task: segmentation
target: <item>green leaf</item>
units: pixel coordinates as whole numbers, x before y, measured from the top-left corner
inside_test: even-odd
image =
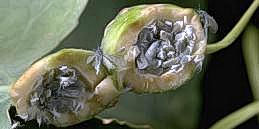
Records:
[[[249,80],[252,90],[254,97],[257,100],[259,100],[259,28],[258,30],[255,26],[249,25],[251,26],[248,26],[243,36],[242,49],[243,47],[243,53],[246,65],[247,71],[248,76]]]
[[[0,86],[0,128],[3,129],[9,129],[10,127],[10,123],[7,116],[7,111],[10,105],[10,98],[8,92],[8,86]]]
[[[78,24],[78,20],[85,7],[88,0],[0,0],[0,70],[0,129],[9,129],[10,127],[7,117],[6,112],[10,105],[10,99],[8,93],[8,86],[21,75],[24,70],[36,60],[43,56],[49,52],[57,46]]]
[[[0,0],[0,62],[0,85],[6,85],[10,84],[13,80],[17,79],[26,68],[36,60],[52,50],[54,48],[75,28],[78,23],[78,19],[84,8],[88,0]]]

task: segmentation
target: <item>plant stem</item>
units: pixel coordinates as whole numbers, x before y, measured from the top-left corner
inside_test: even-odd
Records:
[[[243,54],[246,66],[248,78],[249,78],[249,81],[255,100],[259,101],[259,62],[259,29],[258,29],[254,26],[250,25],[246,27],[246,29],[242,38],[243,42],[242,43]]]
[[[234,41],[240,34],[242,32],[249,21],[253,14],[256,10],[259,5],[259,0],[254,0],[253,2],[241,18],[235,26],[222,40],[215,43],[209,44],[207,46],[206,54],[210,54],[218,51],[224,48],[225,48],[233,43]]]
[[[244,107],[227,116],[219,121],[210,128],[211,129],[231,129],[235,127],[241,123],[247,120],[255,115],[259,113],[259,101],[256,101],[252,103],[247,105]]]

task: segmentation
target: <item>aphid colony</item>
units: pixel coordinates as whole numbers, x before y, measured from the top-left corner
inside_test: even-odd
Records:
[[[193,50],[195,46],[196,35],[195,34],[195,30],[192,25],[187,23],[187,16],[184,16],[183,20],[180,20],[173,22],[169,20],[161,19],[157,19],[152,22],[148,25],[143,27],[141,31],[138,36],[138,39],[136,45],[138,49],[139,54],[136,60],[136,65],[140,72],[145,73],[149,73],[159,75],[169,71],[173,73],[177,73],[183,69],[185,64],[194,61],[192,62],[198,65],[196,66],[200,69],[204,56],[198,55],[193,55]]]
[[[207,42],[207,35],[208,31],[217,32],[217,25],[215,20],[204,11],[196,11],[189,8],[185,9],[174,5],[166,4],[155,4],[153,5],[141,5],[122,10],[110,24],[106,27],[101,46],[95,52],[86,50],[76,49],[65,49],[50,55],[38,61],[29,68],[17,81],[12,87],[10,92],[16,112],[13,116],[9,110],[13,127],[22,127],[27,121],[36,120],[39,125],[53,125],[57,127],[64,127],[73,125],[92,118],[102,111],[116,104],[120,95],[128,91],[141,94],[146,93],[154,93],[163,92],[177,88],[192,78],[194,72],[201,69]]]
[[[67,66],[63,65],[59,67],[54,69],[53,69],[45,74],[37,83],[34,88],[30,96],[30,108],[31,108],[27,114],[24,114],[23,118],[30,120],[36,118],[39,124],[44,123],[51,121],[50,118],[55,119],[61,117],[61,113],[65,113],[70,112],[78,113],[84,106],[84,102],[87,98],[86,93],[87,92],[83,82],[79,79],[80,75],[74,68],[70,68]]]

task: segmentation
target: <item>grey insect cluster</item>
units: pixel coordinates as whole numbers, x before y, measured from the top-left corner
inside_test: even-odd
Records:
[[[55,119],[61,116],[60,114],[63,113],[69,113],[71,112],[76,113],[82,109],[84,105],[84,100],[83,102],[85,91],[84,84],[79,78],[79,74],[76,69],[68,67],[69,66],[62,65],[62,66],[52,69],[41,78],[34,87],[34,89],[30,96],[30,108],[28,114],[26,114],[22,117],[27,117],[27,120],[30,120],[36,118],[39,124],[44,123],[48,123],[46,122],[50,120],[50,118]]]
[[[143,27],[138,36],[137,40],[136,45],[139,51],[139,55],[137,56],[136,63],[137,67],[141,73],[149,73],[159,75],[169,71],[172,73],[177,73],[183,69],[186,64],[192,61],[197,64],[197,67],[201,67],[202,61],[205,57],[198,55],[193,55],[193,50],[195,47],[195,41],[196,39],[195,30],[192,25],[187,23],[187,16],[183,16],[185,17],[181,20],[175,21],[174,22],[166,19],[157,19],[152,22],[148,25]]]

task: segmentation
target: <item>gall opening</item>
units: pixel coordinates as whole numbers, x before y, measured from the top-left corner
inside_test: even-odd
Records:
[[[58,119],[62,113],[72,113],[76,114],[82,109],[84,108],[84,103],[86,98],[87,90],[84,82],[80,74],[75,68],[63,65],[56,68],[52,69],[45,74],[43,76],[37,83],[33,88],[34,88],[31,93],[29,102],[30,108],[27,115],[28,116],[27,120],[37,119],[39,124],[43,123],[47,123],[48,121]]]

